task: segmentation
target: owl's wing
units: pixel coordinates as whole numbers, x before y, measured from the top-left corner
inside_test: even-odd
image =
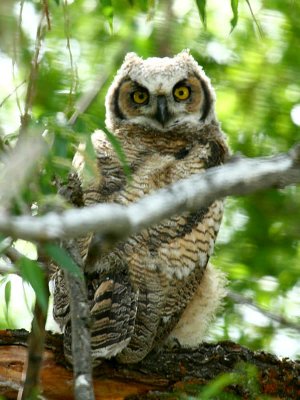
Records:
[[[92,355],[94,360],[106,358],[110,358],[121,352],[128,344],[132,336],[134,328],[137,310],[137,305],[139,293],[134,291],[130,283],[126,269],[120,267],[105,274],[99,274],[93,279],[89,279],[88,288],[89,293],[93,292],[93,298],[91,304],[91,316],[92,320],[91,333],[91,337]]]
[[[66,283],[64,278],[64,274],[62,270],[56,267],[56,272],[52,275],[51,280],[54,285],[53,298],[54,296],[53,316],[55,320],[59,325],[62,330],[63,330],[67,322],[70,318],[70,306],[68,292],[66,287]]]
[[[148,270],[147,265],[140,263],[140,272],[138,280],[138,298],[137,309],[133,333],[129,343],[117,357],[119,362],[130,363],[138,362],[146,356],[153,347],[156,337],[156,333],[161,322],[163,305],[164,303],[164,291],[161,286],[160,278],[156,271]],[[134,280],[131,274],[131,279],[132,285]]]

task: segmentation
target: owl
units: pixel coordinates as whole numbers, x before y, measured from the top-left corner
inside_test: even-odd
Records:
[[[195,346],[200,343],[225,294],[225,276],[209,264],[223,214],[223,200],[218,200],[195,211],[176,215],[138,233],[118,242],[113,249],[106,248],[102,239],[93,234],[79,240],[80,250],[85,263],[85,275],[92,322],[91,329],[92,357],[95,365],[108,358],[115,357],[120,363],[136,363],[143,359],[150,351],[167,343],[178,343],[182,346]],[[106,100],[106,125],[119,141],[126,156],[131,172],[131,180],[127,179],[120,161],[111,143],[102,131],[97,131],[91,136],[96,158],[96,177],[87,178],[83,153],[80,148],[74,159],[74,167],[78,175],[82,192],[82,203],[87,206],[97,203],[115,203],[126,206],[159,189],[223,163],[229,152],[225,137],[215,116],[215,95],[209,79],[187,50],[171,58],[149,58],[144,60],[134,53],[127,54],[107,93]],[[69,312],[69,303],[62,272],[58,271],[55,276],[54,316],[64,330],[66,358],[71,360],[71,324]]]

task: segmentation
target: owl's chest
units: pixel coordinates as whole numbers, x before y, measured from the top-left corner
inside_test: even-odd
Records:
[[[126,205],[139,199],[144,196],[178,181],[178,180],[186,178],[205,169],[205,160],[207,156],[204,151],[198,148],[190,149],[183,148],[182,150],[167,153],[157,151],[145,152],[138,154],[133,159],[128,156],[132,173],[131,180],[123,182],[119,173],[120,185],[119,190],[114,192],[109,196],[108,201]],[[118,176],[109,176],[107,180],[117,180]]]

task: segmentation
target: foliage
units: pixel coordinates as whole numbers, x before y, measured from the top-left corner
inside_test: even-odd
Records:
[[[28,93],[32,98],[31,127],[46,137],[50,151],[11,206],[13,213],[30,212],[32,206],[41,213],[58,206],[54,179],[64,180],[70,168],[75,147],[82,141],[89,142],[89,135],[93,130],[105,125],[104,97],[108,86],[127,51],[134,51],[143,57],[172,55],[188,47],[211,78],[217,94],[217,112],[232,149],[248,156],[262,156],[288,150],[299,139],[300,111],[299,59],[300,43],[300,4],[294,1],[280,2],[275,0],[229,1],[186,1],[106,0],[48,1],[28,0],[18,1],[11,0],[0,3],[0,148],[14,144],[19,132],[20,113],[24,115],[24,105],[28,104]],[[250,298],[262,307],[299,324],[300,272],[300,188],[293,187],[283,190],[273,190],[241,198],[228,199],[222,229],[213,260],[214,264],[228,273],[230,289]],[[296,341],[297,332],[286,328],[244,306],[228,301],[211,334],[212,339],[233,339],[254,349],[262,348],[295,357],[300,351]],[[5,325],[2,315],[9,321],[8,326],[18,326],[10,310],[15,284],[5,277],[0,280],[0,325]],[[41,27],[41,49],[36,41],[36,32],[42,12],[47,15]],[[89,101],[84,113],[74,116],[75,110],[81,107],[87,94]],[[31,73],[36,89],[27,91]],[[35,287],[34,280],[27,276],[36,292],[40,292],[42,285]],[[93,156],[88,144],[86,151],[91,160]],[[35,71],[32,62],[35,55],[37,62]],[[285,349],[280,345],[285,338]],[[117,152],[122,152],[116,143]],[[57,248],[57,257],[62,256]]]

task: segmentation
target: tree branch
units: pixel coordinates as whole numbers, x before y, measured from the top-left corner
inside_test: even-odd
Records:
[[[166,188],[144,197],[139,201],[126,207],[116,204],[99,204],[88,207],[67,210],[59,214],[52,212],[40,217],[23,216],[14,217],[4,213],[0,214],[0,231],[7,236],[39,241],[79,237],[90,232],[96,232],[102,234],[111,234],[120,238],[136,233],[175,214],[193,210],[206,206],[216,199],[231,195],[245,195],[260,190],[274,187],[281,188],[291,184],[300,183],[300,143],[289,152],[271,157],[255,158],[242,158],[234,159],[223,166],[212,168],[201,174],[197,174],[185,180],[180,181]]]
[[[231,374],[235,381],[230,380],[222,386],[225,396],[232,398],[233,393],[237,398],[252,399],[265,395],[280,399],[299,399],[300,387],[299,377],[300,371],[300,362],[285,359],[281,360],[270,354],[263,352],[254,352],[233,342],[226,341],[215,344],[204,343],[195,349],[186,349],[178,347],[172,349],[163,348],[158,352],[152,352],[143,360],[139,363],[130,365],[117,364],[114,360],[107,360],[95,371],[94,384],[96,400],[112,399],[119,400],[127,398],[138,399],[188,398],[202,398],[201,391],[203,385],[211,384],[211,388],[220,380],[224,380],[224,374]],[[46,349],[44,356],[45,361],[42,372],[43,395],[47,398],[59,400],[70,398],[70,383],[73,374],[63,366],[62,336],[46,334]],[[0,331],[0,394],[6,395],[11,392],[12,382],[17,391],[20,380],[19,366],[26,356],[26,341],[27,333],[23,330],[17,331]]]
[[[94,395],[92,382],[92,366],[91,355],[90,332],[90,315],[86,289],[85,283],[83,277],[78,277],[66,271],[64,271],[70,298],[71,318],[72,340],[73,371],[74,379],[74,391],[76,400],[80,400],[84,399],[89,400],[94,400]],[[76,241],[71,240],[64,243],[64,246],[77,265],[83,270],[83,262]]]
[[[260,313],[269,319],[278,323],[283,326],[283,327],[292,329],[300,333],[300,325],[295,322],[290,321],[285,318],[284,316],[273,313],[261,307],[253,301],[253,299],[244,296],[232,291],[227,292],[227,297],[232,300],[235,304],[239,304],[248,306]]]
[[[34,318],[32,324],[32,330],[29,336],[28,349],[28,356],[26,370],[26,375],[24,385],[19,392],[18,396],[18,400],[36,399],[40,391],[40,373],[43,359],[45,332],[46,317],[45,313],[41,308],[38,302],[36,302],[34,313]]]

